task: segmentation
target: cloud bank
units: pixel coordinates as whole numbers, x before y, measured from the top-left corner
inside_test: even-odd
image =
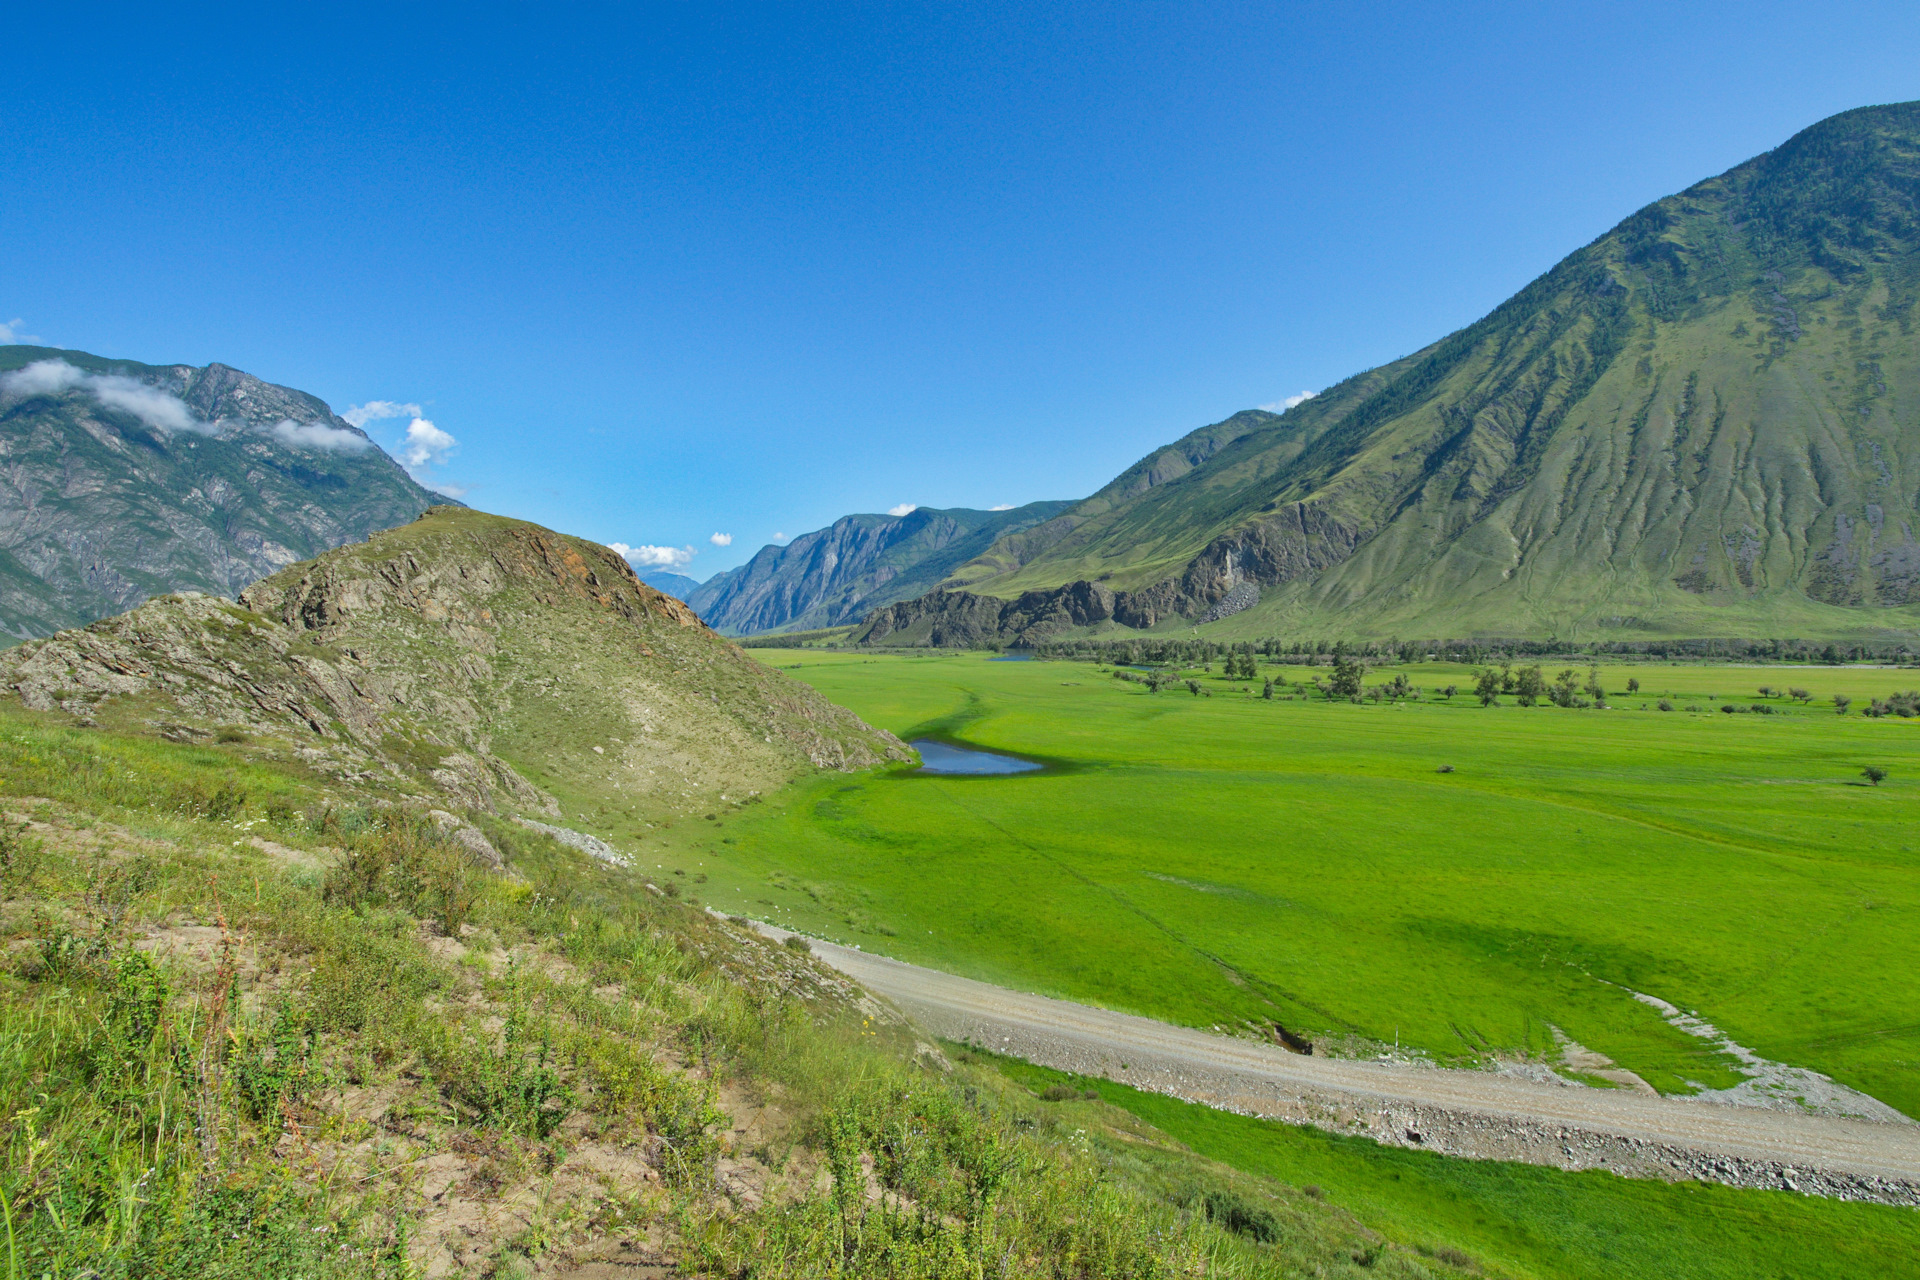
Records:
[[[24,321],[18,317],[0,324],[0,345],[17,344],[40,345],[43,340],[38,336],[23,332]]]
[[[1015,504],[1007,503],[1002,503],[990,507],[989,510],[995,512],[1007,511],[1015,508]]]
[[[1260,405],[1259,408],[1268,412],[1283,413],[1316,396],[1318,392],[1311,390],[1305,390],[1285,397],[1278,401]]]
[[[177,396],[124,376],[92,374],[57,359],[38,361],[0,377],[0,393],[24,398],[80,390],[92,396],[102,406],[132,415],[150,428],[166,432],[216,433],[217,427],[199,420]]]
[[[893,517],[903,517],[918,509],[918,504],[912,503],[903,503],[887,509],[886,514]]]
[[[631,546],[618,542],[606,545],[636,567],[655,567],[677,569],[687,564],[698,552],[691,546],[679,547],[648,545]]]

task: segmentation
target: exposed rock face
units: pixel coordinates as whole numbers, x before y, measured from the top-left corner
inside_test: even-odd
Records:
[[[1004,602],[1005,624],[990,638],[1013,643],[1073,611],[1059,594],[1091,582],[1113,590],[1113,621],[1132,627],[1223,624],[1221,634],[1444,635],[1593,635],[1613,630],[1699,636],[1904,635],[1920,628],[1920,416],[1920,345],[1913,340],[1920,281],[1920,102],[1849,111],[1805,130],[1773,151],[1643,209],[1561,262],[1481,320],[1416,353],[1328,389],[1280,415],[1243,413],[1154,453],[1095,495],[1042,525],[1009,537],[955,572],[951,587]],[[926,601],[877,619],[870,636],[898,636],[936,618],[984,617],[980,606]],[[1240,615],[1214,611],[1244,581],[1259,587],[1260,602]]]
[[[270,384],[224,365],[152,366],[45,348],[0,346],[0,630],[17,638],[39,636],[121,612],[152,596],[190,590],[231,597],[248,584],[295,562],[407,521],[442,500],[421,487],[367,437],[309,394]]]
[[[1006,511],[919,508],[904,516],[858,515],[844,517],[828,528],[798,536],[785,546],[765,546],[748,564],[716,576],[685,597],[708,623],[731,635],[837,626],[856,621],[878,606],[919,595],[941,583],[954,568],[987,549],[998,537],[1044,521],[1069,504],[1062,502],[1039,502]]]
[[[615,552],[530,525],[439,506],[415,523],[285,570],[247,589],[237,603],[196,594],[163,597],[121,616],[0,653],[0,681],[28,707],[186,740],[238,739],[351,781],[377,778],[425,787],[466,807],[561,814],[561,801],[681,812],[721,796],[772,790],[807,768],[857,769],[911,755],[900,742],[757,662],[701,625],[687,606],[644,585]]]

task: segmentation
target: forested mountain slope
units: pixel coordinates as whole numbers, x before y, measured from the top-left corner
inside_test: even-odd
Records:
[[[366,436],[312,395],[267,383],[222,364],[153,366],[50,348],[6,345],[0,348],[0,631],[25,639],[119,613],[154,595],[192,589],[231,597],[246,585],[293,562],[407,521],[444,499],[425,490]]]
[[[865,514],[846,516],[827,528],[800,535],[784,546],[767,545],[746,564],[711,578],[686,598],[709,624],[729,635],[835,626],[856,621],[876,607],[916,596],[940,585],[955,568],[994,545],[996,539],[1046,521],[1070,504],[1043,501],[1001,511],[917,508],[902,516]]]
[[[1201,451],[1190,468],[1159,485],[1118,482],[1021,541],[1008,538],[954,575],[966,588],[876,614],[871,638],[928,639],[959,618],[1003,641],[1096,624],[1414,635],[1656,633],[1702,635],[1889,634],[1919,625],[1920,356],[1912,315],[1920,272],[1920,103],[1857,109],[1822,122],[1766,154],[1644,209],[1566,259],[1478,323]]]

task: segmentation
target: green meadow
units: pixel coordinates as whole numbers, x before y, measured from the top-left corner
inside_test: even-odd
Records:
[[[1369,672],[1369,685],[1403,673],[1424,695],[1400,702],[1332,702],[1296,690],[1305,669],[1264,667],[1253,682],[1192,670],[1205,696],[1175,685],[1156,694],[1091,663],[992,660],[987,654],[899,656],[763,649],[757,656],[902,737],[934,736],[1044,761],[1045,771],[1004,777],[935,777],[903,770],[827,778],[659,835],[657,861],[705,879],[696,892],[714,905],[981,979],[1200,1026],[1272,1022],[1367,1053],[1394,1043],[1446,1063],[1552,1051],[1562,1035],[1605,1054],[1667,1093],[1728,1086],[1742,1079],[1709,1042],[1677,1031],[1629,993],[1642,991],[1699,1014],[1763,1057],[1821,1071],[1911,1114],[1920,1114],[1920,976],[1910,961],[1920,930],[1914,801],[1920,794],[1920,720],[1860,716],[1869,699],[1920,685],[1920,672],[1888,669],[1644,664],[1600,669],[1614,710],[1478,705],[1467,668],[1427,663]],[[1758,695],[1760,686],[1807,689],[1812,704]],[[1258,695],[1267,675],[1287,681],[1270,701]],[[1724,714],[1721,705],[1771,707],[1773,714]],[[1834,714],[1834,693],[1855,699],[1851,714]],[[1869,764],[1888,774],[1877,787],[1860,776]]]
[[[1324,1203],[1349,1212],[1397,1244],[1437,1257],[1450,1249],[1470,1255],[1484,1274],[1564,1280],[1757,1280],[1913,1276],[1920,1265],[1920,1214],[1898,1207],[1854,1203],[1698,1182],[1669,1183],[1623,1178],[1599,1169],[1572,1173],[1527,1164],[1452,1158],[1215,1110],[1108,1081],[1073,1076],[957,1047],[958,1056],[988,1064],[1043,1098],[1049,1087],[1081,1097],[1054,1106],[1060,1127],[1098,1124],[1105,1107],[1119,1107],[1196,1156],[1313,1192]]]

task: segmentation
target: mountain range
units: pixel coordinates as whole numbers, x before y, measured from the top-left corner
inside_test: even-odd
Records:
[[[155,366],[38,346],[0,346],[0,629],[19,639],[40,636],[122,612],[155,595],[190,589],[230,597],[257,579],[322,551],[411,520],[444,499],[424,488],[362,432],[307,393],[267,383],[223,364]]]
[[[1061,501],[1043,501],[1000,510],[916,508],[903,514],[850,514],[827,528],[796,536],[788,544],[763,547],[747,564],[719,573],[684,597],[708,624],[726,634],[738,635],[832,627],[857,622],[874,609],[933,590],[956,568],[989,550],[997,541],[1052,519],[1072,504]]]
[[[1047,520],[1003,535],[933,592],[875,611],[858,638],[884,644],[1016,643],[1087,630],[1196,628],[1213,635],[1908,636],[1920,625],[1920,348],[1914,330],[1920,259],[1920,103],[1855,109],[1816,124],[1769,152],[1639,211],[1541,276],[1481,320],[1397,361],[1355,376],[1280,414],[1244,411],[1154,452],[1094,495]]]

